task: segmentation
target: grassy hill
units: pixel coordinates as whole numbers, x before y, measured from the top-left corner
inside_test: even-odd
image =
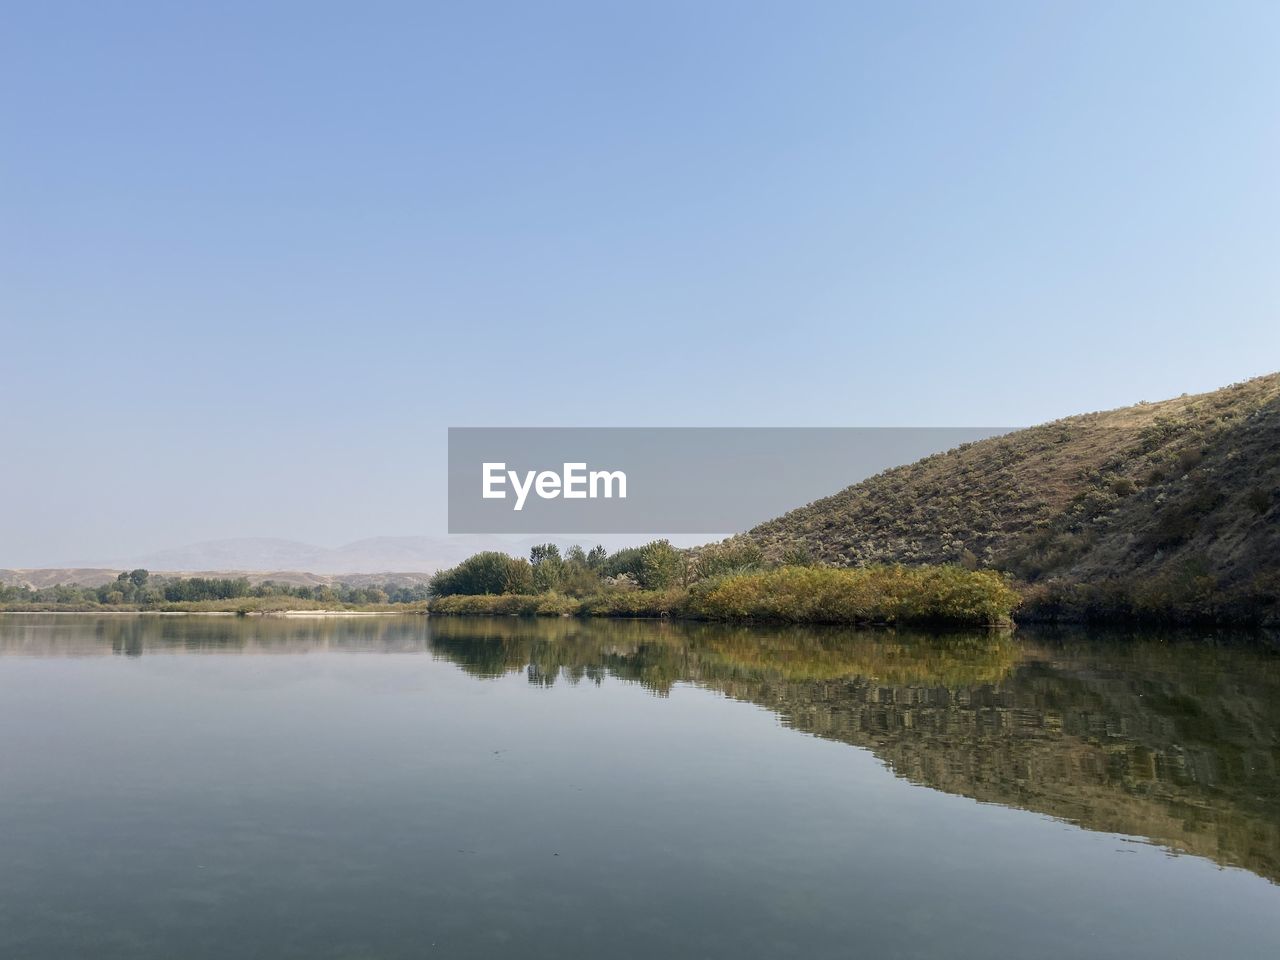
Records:
[[[831,565],[854,566],[875,562],[955,564],[1006,571],[1018,580],[1026,598],[1024,617],[1047,619],[1138,617],[1187,621],[1280,621],[1280,374],[1272,374],[1205,394],[1076,416],[967,445],[881,474],[759,526],[743,535],[775,559],[802,554]]]

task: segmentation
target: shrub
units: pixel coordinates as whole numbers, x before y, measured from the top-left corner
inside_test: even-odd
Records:
[[[686,595],[684,591],[679,589],[662,590],[625,590],[605,592],[583,599],[581,613],[588,616],[631,618],[653,618],[677,615],[681,612]]]
[[[701,579],[723,576],[732,573],[741,573],[761,568],[764,564],[764,554],[759,546],[750,540],[728,541],[702,549],[697,556],[696,567],[696,576]]]
[[[553,593],[540,596],[536,609],[537,616],[572,616],[579,613],[582,605],[580,601],[574,598]]]
[[[434,615],[536,615],[539,603],[545,598],[535,595],[499,594],[450,594],[433,599],[429,605],[429,612]]]
[[[833,569],[788,567],[766,572],[734,575],[694,587],[683,610],[690,616],[716,620],[750,620],[823,623],[923,623],[990,624],[1007,622],[1020,599],[1000,575],[990,571],[970,571],[948,566],[923,567],[875,566],[855,569]]]
[[[430,602],[429,613],[436,615],[523,616],[573,616],[581,611],[581,602],[573,598],[551,593],[552,594],[450,595],[436,598]]]
[[[1249,505],[1259,516],[1264,515],[1268,512],[1271,506],[1272,498],[1272,493],[1261,487],[1254,487],[1248,493],[1246,498]]]
[[[1188,472],[1200,464],[1203,459],[1203,451],[1199,448],[1192,447],[1184,449],[1178,453],[1177,460],[1179,470],[1184,473]]]

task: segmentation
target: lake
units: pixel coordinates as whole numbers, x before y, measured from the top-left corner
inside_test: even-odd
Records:
[[[1277,958],[1280,942],[1280,654],[1248,636],[1020,631],[1009,635],[746,628],[649,622],[391,617],[348,619],[0,615],[0,957],[17,958],[819,957],[932,958]]]

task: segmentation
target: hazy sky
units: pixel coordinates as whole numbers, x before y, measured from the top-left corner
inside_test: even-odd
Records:
[[[118,555],[222,536],[280,536],[332,545],[361,536],[442,532],[445,428],[450,425],[972,425],[1021,423],[1215,387],[1280,367],[1280,3],[1250,3],[707,3],[49,3],[7,3],[0,43],[0,399],[6,426],[0,482],[0,566]]]

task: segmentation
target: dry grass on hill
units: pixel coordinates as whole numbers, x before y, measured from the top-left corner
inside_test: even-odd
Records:
[[[774,558],[801,553],[828,564],[853,567],[871,563],[954,563],[1009,572],[1025,584],[1032,616],[1148,615],[1173,619],[1275,619],[1280,578],[1280,374],[1272,374],[1205,394],[1076,416],[971,444],[878,475],[745,533]]]

